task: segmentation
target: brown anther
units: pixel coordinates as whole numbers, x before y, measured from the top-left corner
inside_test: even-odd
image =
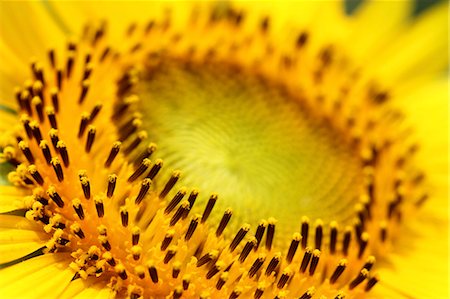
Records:
[[[344,271],[347,265],[347,260],[345,259],[341,259],[343,260],[340,260],[338,265],[333,273],[330,278],[330,284],[334,284]]]
[[[365,292],[367,292],[371,290],[376,284],[379,280],[378,276],[373,276],[375,277],[371,277],[368,281],[364,289]]]
[[[309,229],[309,220],[307,217],[303,217],[302,219],[301,230],[301,235],[302,239],[301,243],[302,245],[302,249],[305,249],[307,245]]]
[[[294,233],[290,246],[288,252],[286,256],[286,261],[289,263],[291,263],[300,243],[301,237],[299,233]]]
[[[359,241],[359,245],[358,258],[361,258],[363,255],[369,241],[369,234],[367,232],[363,232],[365,233],[362,233],[360,243]]]
[[[85,237],[85,235],[81,228],[81,226],[77,223],[75,223],[70,226],[71,231],[81,239],[84,239]]]
[[[74,63],[75,53],[73,51],[69,51],[67,60],[66,65],[66,74],[67,78],[70,78]],[[61,89],[60,86],[59,89]]]
[[[198,196],[198,191],[197,189],[193,189],[189,195],[188,202],[189,200],[189,208],[192,209],[192,207],[193,207]]]
[[[52,128],[49,132],[49,136],[51,140],[53,146],[55,150],[56,151],[58,152],[59,150],[57,146],[58,142],[60,141],[59,138],[58,134],[58,130]]]
[[[242,294],[242,290],[239,288],[234,290],[233,290],[229,297],[227,298],[230,299],[236,299]]]
[[[39,96],[34,96],[32,99],[32,103],[37,113],[39,120],[40,124],[41,123],[44,121],[44,117],[43,104],[41,98],[37,97]]]
[[[50,186],[47,190],[47,194],[52,200],[52,201],[56,203],[59,208],[63,208],[64,206],[64,202],[60,196],[56,191],[55,187],[54,186]]]
[[[185,214],[189,211],[189,202],[187,201],[183,201],[171,219],[169,224],[170,226],[174,226],[182,217]]]
[[[288,268],[284,270],[281,276],[278,281],[277,286],[278,289],[282,289],[287,283],[289,279],[292,274],[289,268]]]
[[[61,164],[58,158],[56,157],[55,157],[51,159],[51,163],[53,167],[55,173],[59,182],[61,182],[64,180],[64,176]]]
[[[107,197],[110,198],[113,196],[117,180],[117,175],[113,174],[109,174],[111,175],[108,175],[108,182],[107,193]]]
[[[312,256],[309,270],[309,274],[310,276],[314,275],[316,269],[319,261],[320,255],[320,250],[316,249],[313,252]]]
[[[356,287],[360,284],[368,277],[369,271],[366,269],[362,269],[358,276],[350,282],[349,287],[350,290],[354,289]]]
[[[216,236],[219,237],[221,236],[223,232],[230,220],[232,215],[232,211],[231,208],[228,208],[224,213],[224,214],[222,218],[216,231]]]
[[[94,196],[94,201],[98,217],[101,218],[104,216],[104,209],[103,198],[100,196]]]
[[[51,67],[54,69],[56,65],[56,60],[55,51],[54,49],[50,49],[48,52],[48,56],[50,63]]]
[[[107,58],[111,51],[111,48],[110,47],[106,47],[103,51],[100,57],[100,60],[98,61],[102,62]]]
[[[45,160],[49,166],[52,160],[52,156],[50,152],[50,147],[49,149],[47,141],[43,140],[39,143],[39,146],[41,149],[44,156]]]
[[[265,274],[266,276],[270,276],[276,269],[280,261],[281,257],[281,253],[276,253],[269,263],[266,269]]]
[[[387,224],[384,222],[383,221],[380,225],[380,239],[383,243],[384,242],[387,240],[387,235],[388,233],[387,228]]]
[[[207,253],[198,259],[196,266],[199,267],[203,266],[204,265],[217,258],[219,253],[217,250],[210,251],[212,252]]]
[[[57,122],[54,108],[52,107],[47,107],[46,110],[46,114],[52,129],[57,129]]]
[[[80,220],[83,220],[85,216],[84,213],[83,206],[82,208],[81,201],[77,198],[76,198],[72,200],[72,204],[74,209]]]
[[[81,177],[80,180],[81,185],[85,199],[90,199],[91,196],[90,185],[89,179],[86,177]]]
[[[141,265],[139,265],[135,267],[135,272],[136,274],[140,279],[144,279],[145,277],[145,268]]]
[[[138,148],[141,142],[147,138],[147,133],[146,131],[142,131],[140,132],[139,132],[133,141],[125,148],[124,153],[125,155],[129,155],[134,149]]]
[[[253,278],[257,273],[260,269],[264,262],[266,258],[266,256],[264,255],[260,255],[254,262],[250,268],[250,269],[248,272],[248,276],[251,278]]]
[[[135,171],[128,179],[128,183],[129,181],[130,183],[134,181],[138,178],[147,170],[151,163],[152,162],[148,159],[144,159],[140,165]]]
[[[116,262],[114,258],[110,252],[105,252],[102,256],[103,260],[104,258],[108,264],[114,267],[115,265],[116,267]]]
[[[101,110],[102,106],[102,104],[96,104],[92,110],[90,114],[89,119],[90,123],[92,123],[95,119]]]
[[[301,32],[298,36],[296,42],[296,46],[297,48],[301,48],[305,46],[308,40],[308,34],[305,32]]]
[[[173,263],[172,272],[172,278],[177,278],[180,272],[181,264],[180,262],[175,262]]]
[[[56,82],[58,90],[61,90],[62,89],[63,75],[63,71],[62,69],[58,69],[57,71],[57,75]]]
[[[219,261],[207,272],[206,277],[207,279],[211,279],[214,276],[224,267],[224,263],[220,261]]]
[[[35,161],[34,157],[28,145],[29,144],[24,141],[20,141],[18,144],[19,147],[22,151],[24,155],[30,164],[33,164]]]
[[[249,254],[252,250],[256,244],[256,238],[252,237],[246,244],[241,252],[239,257],[238,259],[240,263],[243,263],[245,261]]]
[[[85,151],[88,153],[90,152],[95,139],[96,131],[96,127],[94,126],[89,126],[88,130],[88,134],[86,143],[85,147]]]
[[[135,245],[131,247],[131,252],[134,260],[136,261],[140,259],[142,252],[142,247],[138,245]]]
[[[208,218],[211,213],[218,198],[218,195],[214,193],[214,194],[211,195],[206,206],[201,219],[201,223],[204,223]]]
[[[151,180],[147,178],[144,178],[141,183],[141,187],[139,192],[135,200],[135,204],[137,205],[140,204],[145,197],[149,190],[151,185]]]
[[[232,253],[233,252],[245,236],[248,232],[250,228],[250,225],[248,224],[244,224],[240,229],[230,244],[229,249]]]
[[[371,270],[376,260],[374,256],[369,256],[367,259],[366,263],[364,264],[362,268],[367,269],[369,271]]]
[[[105,250],[109,251],[111,250],[111,246],[106,236],[99,236],[98,239]]]
[[[78,133],[78,138],[81,138],[83,135],[90,121],[88,112],[87,114],[85,111],[81,116],[81,120]]]
[[[119,264],[115,266],[115,270],[118,274],[119,276],[122,280],[126,280],[128,277],[126,270],[124,266],[120,264]]]
[[[161,199],[164,199],[176,183],[180,177],[181,173],[180,171],[174,171],[171,176],[170,178],[159,195],[160,200]]]
[[[30,120],[28,115],[24,115],[21,117],[21,121],[23,125],[27,135],[27,137],[31,139],[33,136],[33,132],[30,125]]]
[[[303,257],[300,268],[300,270],[303,274],[306,271],[307,267],[308,266],[312,256],[312,252],[310,248],[306,247],[308,248],[305,248],[304,256]]]
[[[43,105],[44,97],[43,91],[44,87],[43,82],[39,80],[37,80],[33,83],[32,88],[32,94],[34,97],[38,97],[41,101],[41,102]]]
[[[229,275],[227,272],[223,272],[220,276],[219,279],[216,284],[216,288],[217,290],[221,290],[225,283],[227,282]]]
[[[298,298],[301,299],[311,299],[312,297],[315,293],[315,288],[313,287],[309,287],[311,288],[308,288],[304,294],[300,297]]]
[[[151,261],[147,263],[147,266],[150,277],[153,283],[158,283],[159,279],[158,277],[158,273],[156,268],[152,261]]]
[[[342,250],[344,255],[347,256],[348,254],[349,247],[351,240],[351,227],[346,227],[344,234],[344,238],[342,242],[343,244]]]
[[[39,185],[43,185],[44,181],[42,177],[38,171],[35,165],[31,165],[28,167],[28,171],[33,178]]]
[[[273,218],[269,218],[268,221],[267,231],[266,238],[266,243],[265,245],[267,250],[269,251],[271,250],[275,232],[275,226],[276,220]]]
[[[254,293],[254,297],[252,298],[256,299],[260,299],[264,293],[265,288],[262,286],[258,286]]]
[[[169,203],[166,208],[164,212],[166,214],[168,214],[173,211],[173,210],[179,203],[185,195],[186,193],[186,188],[184,187],[182,188],[181,188]]]
[[[151,142],[141,155],[136,158],[134,162],[135,165],[139,164],[143,159],[148,158],[153,154],[157,147],[156,148],[156,144],[152,143]]]
[[[83,74],[82,81],[88,80],[91,75],[93,70],[93,64],[89,62],[88,61],[85,65],[85,68]],[[90,59],[91,56],[87,56],[85,57]],[[85,61],[86,63],[86,60]]]
[[[29,115],[33,115],[33,112],[31,106],[31,93],[27,90],[23,90],[20,94],[20,105]]]
[[[166,234],[161,244],[160,250],[163,251],[167,249],[167,248],[170,244],[173,238],[175,231],[171,229]]]
[[[138,244],[139,243],[140,235],[140,231],[139,227],[135,226],[134,228],[133,226],[132,233],[132,244],[133,246]]]
[[[82,83],[80,96],[79,97],[78,104],[82,104],[84,100],[85,100],[90,87],[90,81],[88,80],[84,80]]]
[[[182,279],[182,286],[184,290],[187,290],[189,287],[190,282],[191,278],[192,277],[188,274],[185,274]]]
[[[112,148],[108,157],[106,161],[105,162],[104,166],[107,168],[109,168],[112,163],[119,152],[121,146],[121,142],[117,141],[115,143],[114,141]]]
[[[254,249],[256,251],[258,248],[260,244],[264,234],[265,230],[267,226],[267,221],[264,220],[260,222],[255,233],[255,237],[257,241],[257,243]]]
[[[38,144],[43,140],[42,136],[38,123],[36,121],[32,121],[29,123],[33,136],[37,142]]]
[[[126,206],[122,206],[120,209],[121,219],[121,223],[123,227],[127,227],[128,226],[129,218],[129,214],[127,209]]]
[[[56,147],[59,151],[59,153],[63,161],[64,166],[67,168],[69,165],[69,158],[67,148],[64,142],[60,141],[59,140]]]
[[[315,248],[321,250],[322,241],[323,235],[323,224],[322,220],[318,219],[316,222],[315,240]]]
[[[182,297],[183,291],[181,287],[176,287],[173,292],[172,299],[180,299]]]
[[[338,232],[337,223],[334,221],[333,220],[330,224],[330,238],[329,249],[331,254],[334,254],[336,251],[337,238]]]
[[[185,235],[185,241],[189,241],[192,236],[194,233],[198,225],[199,221],[199,217],[197,216],[191,220],[191,221]]]
[[[158,173],[162,167],[163,163],[164,162],[160,159],[157,159],[146,177],[152,180],[154,179],[154,178]]]
[[[172,258],[176,255],[176,251],[177,253],[176,247],[172,246],[170,246],[169,249],[168,249],[163,261],[165,263],[163,264],[168,264]]]

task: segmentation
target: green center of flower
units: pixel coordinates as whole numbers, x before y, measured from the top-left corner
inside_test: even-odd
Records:
[[[150,139],[158,144],[157,155],[173,168],[166,170],[167,174],[175,168],[183,170],[182,184],[198,188],[203,195],[202,199],[206,201],[210,193],[217,192],[219,196],[215,217],[220,217],[225,208],[231,207],[239,219],[235,224],[241,223],[243,219],[255,227],[261,219],[277,218],[277,235],[289,238],[300,222],[301,216],[306,215],[312,219],[320,218],[325,221],[337,220],[346,223],[352,215],[359,184],[360,167],[354,151],[326,124],[313,118],[292,98],[283,93],[280,89],[263,80],[228,67],[197,65],[186,68],[174,63],[165,62],[148,72],[139,88],[145,129],[149,132]]]

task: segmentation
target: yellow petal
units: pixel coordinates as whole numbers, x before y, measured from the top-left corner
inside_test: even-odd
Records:
[[[42,228],[30,221],[22,217],[7,215],[0,215],[0,264],[10,262],[23,257],[34,252],[35,251],[44,246],[48,238],[47,234],[44,234]]]
[[[362,60],[375,56],[373,55],[383,49],[388,41],[398,34],[400,30],[404,30],[407,18],[410,14],[412,10],[413,1],[364,1],[351,18],[352,20],[352,32],[348,38],[349,41],[347,49],[352,53],[352,58],[358,60]],[[350,42],[356,40],[358,42]]]
[[[0,298],[59,298],[59,294],[65,289],[70,282],[74,274],[72,270],[68,267],[68,263],[71,259],[69,254],[64,253],[50,254],[36,257],[7,268],[0,270]]]
[[[0,213],[3,213],[19,209],[21,209],[25,208],[25,203],[24,205],[23,197],[25,196],[25,192],[22,190],[18,190],[16,187],[12,186],[0,186]],[[4,170],[8,171],[10,170],[6,169]]]
[[[69,285],[64,291],[61,295],[60,299],[70,299],[74,298],[83,299],[89,299],[93,298],[100,299],[114,298],[114,294],[110,288],[106,287],[104,282],[93,279],[89,279],[85,280],[81,279],[77,279],[72,281]]]
[[[442,71],[448,66],[448,2],[443,3],[431,8],[421,15],[409,29],[392,41],[391,45],[386,45],[386,50],[377,54],[372,61],[372,65],[376,67],[378,65],[376,74],[387,82],[395,83],[405,81],[415,77],[421,78],[430,76],[438,71]]]

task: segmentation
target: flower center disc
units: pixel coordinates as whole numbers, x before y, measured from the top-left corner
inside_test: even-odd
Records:
[[[139,89],[145,126],[151,139],[158,144],[158,155],[171,167],[183,170],[182,184],[198,187],[203,196],[201,200],[207,200],[209,193],[218,192],[219,198],[216,217],[220,217],[224,208],[231,207],[241,219],[234,224],[239,225],[244,217],[254,228],[262,218],[275,217],[277,221],[277,235],[289,238],[299,225],[301,216],[306,215],[313,219],[320,218],[326,222],[335,220],[345,224],[350,221],[360,184],[360,167],[355,152],[325,122],[314,119],[292,98],[283,93],[281,89],[257,77],[223,65],[196,65],[187,67],[179,63],[166,61],[148,71]]]

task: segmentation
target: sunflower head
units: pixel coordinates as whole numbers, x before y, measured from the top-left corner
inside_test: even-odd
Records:
[[[37,259],[65,267],[59,278],[67,281],[61,293],[69,297],[81,288],[101,289],[108,295],[135,298],[364,298],[380,280],[375,264],[376,260],[389,261],[386,256],[404,231],[403,225],[429,197],[426,168],[418,154],[422,146],[404,112],[397,103],[409,81],[404,79],[400,70],[391,71],[398,61],[393,58],[381,65],[368,59],[383,34],[392,39],[384,25],[373,32],[379,36],[358,42],[361,32],[358,26],[380,11],[377,6],[354,16],[344,14],[331,5],[298,2],[298,23],[285,21],[291,15],[287,6],[253,5],[221,2],[183,4],[179,7],[155,8],[150,20],[128,24],[120,38],[108,29],[114,22],[88,23],[61,48],[49,48],[44,59],[33,59],[27,66],[32,77],[14,89],[15,103],[6,102],[15,113],[13,126],[1,129],[1,159],[14,167],[7,176],[13,186],[2,186],[0,192],[13,191],[17,204],[0,202],[6,227],[31,229],[35,249],[30,255],[14,254],[0,266],[6,272]],[[330,28],[330,19],[336,22],[336,28]],[[55,12],[62,7],[49,5]],[[16,222],[19,213],[26,218]],[[12,288],[5,294],[16,294]]]

